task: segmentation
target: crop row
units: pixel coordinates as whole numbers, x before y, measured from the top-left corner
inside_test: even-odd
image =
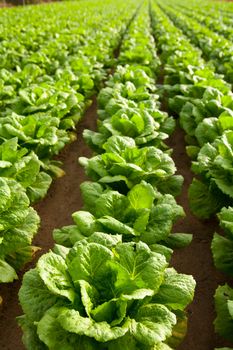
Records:
[[[191,45],[188,39],[173,24],[155,3],[152,7],[152,17],[154,32],[161,54],[160,56],[164,65],[165,79],[164,90],[171,110],[179,115],[180,124],[186,132],[187,152],[192,159],[192,169],[199,179],[194,179],[189,190],[190,206],[194,213],[201,218],[207,218],[223,208],[218,215],[221,227],[225,230],[226,237],[215,233],[212,245],[212,249],[214,261],[217,268],[232,276],[232,266],[233,262],[232,253],[232,207],[222,208],[227,205],[232,205],[232,152],[233,148],[232,129],[232,107],[233,97],[230,86],[218,75],[214,71],[213,67],[204,61],[199,50]],[[215,299],[217,315],[215,322],[216,331],[226,338],[232,341],[232,290],[228,285],[217,288]],[[177,23],[175,19],[175,9],[171,18]]]
[[[104,79],[107,65],[111,65],[114,60],[114,51],[119,45],[121,38],[136,10],[136,5],[129,11],[128,5],[122,5],[121,9],[116,17],[116,6],[109,1],[97,8],[92,1],[79,6],[72,4],[65,6],[61,4],[45,7],[38,11],[33,8],[26,8],[23,13],[17,9],[8,10],[11,14],[8,25],[3,21],[7,22],[8,18],[2,18],[4,29],[1,34],[1,44],[0,53],[2,67],[0,71],[1,118],[0,133],[0,163],[1,201],[0,208],[1,214],[0,225],[1,229],[0,238],[0,282],[10,282],[17,277],[16,271],[29,261],[37,248],[30,245],[38,229],[39,217],[30,205],[43,198],[46,194],[53,177],[60,176],[64,173],[60,168],[60,163],[52,159],[65,145],[75,139],[75,127],[90,102],[90,97],[100,86],[100,82]],[[89,17],[83,27],[79,27],[79,18],[85,23],[84,18],[88,11]],[[101,30],[100,32],[94,31],[97,19]],[[32,21],[28,25],[28,16]]]
[[[224,36],[228,40],[232,41],[233,37],[233,29],[232,27],[233,23],[233,19],[218,13],[216,10],[213,12],[209,13],[209,9],[208,12],[208,17],[206,14],[207,9],[203,9],[203,7],[186,5],[182,2],[178,2],[180,3],[172,3],[172,6],[176,8],[178,11],[178,9],[183,13],[187,15],[213,31]]]
[[[233,40],[233,27],[232,29],[233,21],[233,17],[231,20],[229,17],[225,16],[224,15],[219,18],[219,16],[217,15],[212,17],[208,16],[204,16],[204,13],[201,13],[196,10],[196,11],[195,15],[193,15],[194,19],[198,21],[202,24],[206,26],[210,29],[222,35],[227,39],[231,41]],[[187,14],[191,15],[191,11],[188,11]],[[193,14],[193,10],[192,13]]]
[[[156,55],[147,6],[143,5],[134,21],[130,25],[122,43],[117,66],[98,96],[98,129],[96,133],[86,129],[84,136],[97,154],[90,158],[80,158],[80,162],[93,182],[89,181],[80,185],[85,208],[72,214],[74,224],[54,231],[55,246],[53,250],[40,258],[35,269],[25,274],[19,296],[24,313],[18,320],[24,332],[24,342],[27,349],[134,349],[167,350],[175,348],[185,334],[187,321],[184,309],[192,301],[195,283],[191,276],[181,275],[167,265],[172,253],[171,247],[181,247],[189,243],[191,235],[179,234],[171,234],[173,222],[179,217],[184,215],[183,209],[176,203],[173,194],[178,192],[182,182],[179,176],[174,175],[176,169],[169,150],[163,141],[173,130],[174,122],[166,113],[161,111],[155,81],[160,61]]]
[[[167,5],[162,5],[162,7],[171,18],[178,27],[181,28],[190,39],[193,44],[198,46],[202,49],[203,54],[215,67],[219,74],[224,74],[225,79],[231,83],[233,82],[232,73],[233,75],[232,61],[233,43],[222,36],[212,31],[205,26],[202,25],[195,20],[171,7]]]

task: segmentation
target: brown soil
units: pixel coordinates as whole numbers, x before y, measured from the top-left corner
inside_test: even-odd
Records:
[[[218,284],[226,281],[225,277],[216,271],[213,265],[210,250],[210,244],[213,232],[219,228],[216,219],[203,222],[194,217],[190,212],[187,199],[187,190],[192,178],[192,174],[190,170],[190,161],[185,152],[184,132],[179,127],[169,141],[169,146],[174,149],[173,157],[179,172],[185,179],[182,194],[177,200],[184,208],[187,215],[185,219],[179,221],[174,228],[174,232],[189,232],[194,234],[193,242],[189,247],[175,252],[171,264],[180,272],[192,274],[197,282],[196,292],[194,301],[188,309],[189,319],[188,333],[184,341],[180,346],[178,350],[212,350],[217,346],[227,345],[214,334],[213,321],[215,316],[214,312],[213,299],[214,292]],[[78,126],[78,140],[65,148],[58,158],[64,162],[65,176],[53,183],[46,198],[36,206],[40,216],[42,224],[34,243],[41,246],[42,250],[38,256],[53,247],[53,242],[51,234],[53,229],[72,223],[71,214],[82,206],[79,186],[86,178],[82,168],[77,163],[78,156],[90,156],[91,152],[84,142],[82,136],[83,128],[96,129],[96,101],[87,112],[84,118]],[[4,299],[3,309],[0,320],[0,350],[24,350],[21,340],[21,333],[14,318],[22,313],[18,303],[17,294],[21,283],[22,273],[19,280],[14,283],[0,286],[0,294]],[[34,266],[37,259],[26,268]]]
[[[227,343],[217,337],[214,331],[213,321],[215,317],[214,308],[214,294],[218,284],[224,284],[227,280],[225,276],[216,271],[213,262],[210,247],[212,237],[214,232],[219,230],[218,222],[215,218],[203,221],[199,220],[191,214],[189,207],[187,194],[189,186],[194,176],[190,170],[191,164],[190,160],[186,154],[185,149],[184,133],[178,126],[176,130],[169,140],[169,146],[174,150],[173,157],[179,174],[183,175],[184,179],[184,183],[182,193],[177,199],[178,203],[183,207],[186,213],[186,217],[178,222],[174,227],[173,232],[184,232],[193,234],[193,241],[188,247],[175,251],[172,260],[172,264],[179,272],[193,275],[197,283],[194,301],[188,308],[188,313],[189,319],[187,336],[178,349],[181,350],[212,350],[217,346],[227,346]]]
[[[9,4],[0,3],[0,8],[11,7],[13,6]]]
[[[53,247],[54,243],[52,236],[52,232],[54,228],[59,228],[72,223],[71,214],[82,207],[82,202],[79,185],[87,179],[82,168],[77,161],[79,156],[91,156],[91,151],[85,143],[82,137],[82,132],[85,128],[96,130],[96,100],[87,111],[84,117],[78,126],[77,141],[65,147],[58,157],[64,164],[63,169],[67,172],[65,176],[54,181],[45,199],[35,206],[41,219],[41,226],[39,232],[34,241],[34,245],[40,246],[41,250],[34,261],[26,267],[25,271],[34,266],[39,256]],[[11,284],[0,285],[0,294],[3,298],[3,303],[2,312],[0,312],[0,350],[24,350],[21,340],[21,331],[16,322],[15,317],[23,313],[18,303],[18,291],[21,284],[23,273],[21,273],[18,281]]]

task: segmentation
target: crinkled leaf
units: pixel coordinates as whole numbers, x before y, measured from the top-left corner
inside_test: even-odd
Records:
[[[149,289],[156,293],[162,282],[167,263],[165,259],[162,255],[151,252],[147,245],[141,242],[137,243],[138,244],[132,243],[119,244],[115,249],[115,259],[109,263],[112,269],[116,271],[117,275],[115,284],[115,288],[118,295],[122,294],[129,295],[138,289]]]
[[[90,213],[86,211],[77,211],[72,214],[72,217],[79,230],[83,235],[88,236],[92,234],[96,229],[97,228],[96,224],[96,220],[94,216]]]
[[[103,216],[111,216],[114,218],[119,219],[123,219],[124,213],[129,203],[126,197],[118,192],[116,191],[108,191],[100,196],[96,201],[96,204],[95,217],[99,218]]]
[[[13,282],[13,280],[18,279],[16,272],[12,266],[11,266],[5,261],[1,259],[0,260],[0,282],[5,283],[9,282]]]
[[[54,306],[48,310],[40,321],[37,326],[37,332],[39,337],[41,341],[46,344],[49,349],[53,350],[57,349],[58,350],[76,350],[80,349],[87,350],[92,350],[96,349],[96,343],[89,338],[85,337],[81,337],[76,334],[70,329],[64,329],[64,321],[62,323],[60,319],[64,312],[64,308]]]
[[[90,244],[91,242],[100,244],[108,248],[112,248],[116,246],[118,243],[122,243],[122,236],[117,234],[113,235],[101,232],[96,232],[94,233],[86,239]]]
[[[86,182],[88,181],[81,183],[80,187],[85,207],[88,210],[93,214],[95,214],[96,202],[96,201],[100,196],[103,192],[102,186],[98,183],[94,182]]]
[[[183,310],[192,300],[194,296],[195,282],[192,276],[177,273],[173,268],[168,268],[170,269],[166,269],[164,281],[162,283],[158,292],[153,298],[153,302],[162,304],[166,306],[175,310]]]
[[[207,185],[203,183],[196,179],[195,178],[189,188],[188,196],[191,210],[197,216],[204,219],[209,217],[216,212],[217,212],[221,204],[218,198],[211,193]]]
[[[32,321],[27,318],[25,315],[17,317],[17,321],[23,331],[23,335],[22,340],[27,350],[46,350],[47,346],[42,342],[40,340],[37,334],[37,329],[36,325],[34,325]]]
[[[48,174],[44,172],[40,172],[36,177],[34,182],[28,187],[27,188],[27,194],[29,198],[31,203],[34,203],[43,198],[44,198],[52,182],[52,178]]]
[[[108,139],[108,140],[103,146],[106,152],[112,152],[117,154],[121,154],[121,152],[125,150],[125,148],[129,147],[132,148],[136,146],[135,142],[132,138],[124,136],[113,136]]]
[[[229,274],[227,275],[233,276],[233,240],[231,240],[220,235],[216,233],[215,233],[211,244],[211,248],[213,256],[214,262],[216,268],[223,272]]]
[[[62,296],[69,299],[72,303],[74,301],[75,295],[74,287],[71,279],[69,275],[67,270],[67,266],[64,259],[60,256],[51,252],[43,255],[39,260],[37,266],[38,271],[41,278],[49,290],[55,295]]]
[[[57,302],[58,296],[54,295],[50,291],[46,286],[43,281],[40,277],[37,268],[29,271],[24,275],[22,287],[20,289],[19,293],[19,297],[20,303],[24,312],[27,316],[27,318],[33,321],[39,321],[43,316],[46,310],[47,310]]]
[[[158,304],[147,304],[139,309],[135,318],[132,322],[131,327],[131,332],[138,341],[146,345],[152,346],[158,343],[162,342],[172,334],[172,329],[176,322],[176,317],[166,306]]]
[[[53,232],[53,238],[57,244],[59,244],[63,245],[67,247],[72,247],[75,242],[85,238],[85,236],[81,234],[77,226],[75,225],[68,225],[70,226],[65,226],[60,229],[55,229]]]
[[[124,324],[118,327],[116,326],[111,327],[108,323],[104,321],[100,322],[96,322],[89,318],[81,316],[78,311],[63,308],[60,312],[58,319],[63,328],[69,332],[74,333],[80,335],[84,335],[88,337],[93,338],[99,342],[105,342],[122,337],[127,333],[130,324],[128,320],[125,321]]]
[[[102,287],[104,282],[108,277],[109,270],[106,267],[108,261],[112,260],[113,256],[112,252],[107,248],[97,243],[90,243],[87,245],[78,244],[75,248],[75,252],[74,259],[72,255],[68,268],[70,274],[75,285],[77,284],[79,280],[84,280],[98,289]]]
[[[218,217],[220,221],[220,225],[224,230],[225,234],[230,238],[233,238],[233,208],[231,207],[227,207],[229,208],[222,208],[220,214],[219,212]]]
[[[214,322],[216,332],[222,336],[223,337],[231,341],[233,341],[233,320],[232,316],[229,311],[228,304],[228,302],[233,300],[233,289],[231,288],[226,284],[223,286],[219,286],[216,291],[215,294],[215,307],[217,315],[217,316]]]
[[[119,234],[126,235],[130,235],[135,236],[139,234],[134,230],[134,229],[129,226],[110,216],[105,216],[101,218],[97,220],[97,221],[103,225],[104,229],[110,232],[115,232]]]
[[[154,190],[152,186],[144,181],[141,182],[141,183],[134,186],[130,191],[127,196],[129,200],[131,206],[135,209],[142,209],[144,208],[151,209],[154,200],[156,195]]]
[[[112,299],[112,300],[105,302],[104,303],[99,305],[91,311],[91,316],[96,322],[100,322],[105,321],[111,325],[111,326],[115,326],[119,325],[123,321],[126,316],[127,307],[127,303],[125,300],[117,299]]]
[[[173,249],[186,247],[188,245],[191,243],[193,236],[192,234],[182,233],[172,233],[167,237],[165,241],[167,246],[168,246]]]

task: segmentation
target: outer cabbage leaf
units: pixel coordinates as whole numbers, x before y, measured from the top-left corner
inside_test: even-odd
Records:
[[[232,288],[230,288],[226,283],[226,285],[218,287],[215,294],[215,307],[217,315],[217,316],[214,323],[216,332],[220,334],[223,337],[231,341],[233,340],[233,331],[232,333],[233,325],[233,314],[232,310],[233,292]]]
[[[222,208],[221,212],[217,215],[220,221],[220,226],[223,228],[225,236],[215,233],[212,242],[211,246],[214,262],[217,269],[226,273],[231,276],[233,276],[233,207],[227,208]]]
[[[66,309],[61,309],[59,315],[58,320],[63,328],[67,331],[80,335],[85,335],[85,336],[93,338],[99,342],[106,342],[111,340],[116,339],[125,335],[129,329],[130,324],[129,320],[126,319],[123,325],[119,326],[111,327],[108,323],[104,321],[100,322],[96,322],[89,318],[81,316],[78,311]]]
[[[0,257],[2,270],[1,279],[2,282],[12,281],[13,278],[17,278],[16,271],[20,269],[26,263],[31,260],[33,255],[37,249],[36,247],[32,247],[31,244],[33,237],[37,231],[39,222],[39,218],[35,210],[29,207],[29,200],[23,187],[14,180],[2,177],[1,176],[0,181],[1,202],[0,209]]]
[[[22,308],[28,319],[36,321],[39,321],[47,310],[57,302],[58,298],[56,295],[51,293],[47,288],[40,276],[38,271],[34,269],[29,271],[24,275],[23,282],[22,286],[19,292],[19,300],[21,304]]]
[[[73,287],[72,281],[66,269],[66,265],[64,259],[58,255],[51,252],[42,256],[38,263],[38,270],[40,277],[43,281],[47,287],[53,294],[58,295],[64,296],[72,302],[74,301],[75,295]]]
[[[219,191],[213,187],[210,187],[204,183],[196,179],[193,179],[192,183],[189,188],[188,196],[191,209],[194,214],[199,217],[204,219],[209,217],[218,211],[224,204],[224,197],[219,194]]]
[[[183,310],[192,300],[194,296],[193,292],[195,287],[195,282],[192,276],[179,274],[172,268],[167,269],[165,274],[165,278],[159,289],[158,293],[154,296],[152,300],[157,303],[163,304],[170,308],[170,307],[175,310]]]
[[[88,350],[92,350],[96,349],[96,344],[90,338],[82,337],[78,336],[77,334],[68,332],[63,328],[59,319],[62,314],[64,307],[58,307],[54,306],[48,310],[39,322],[37,326],[37,333],[41,341],[46,344],[49,349],[69,350],[80,349]]]
[[[132,320],[131,331],[135,338],[140,342],[146,345],[152,346],[163,341],[172,334],[172,329],[176,322],[176,316],[171,312],[164,305],[158,304],[148,304],[141,307],[138,311],[134,320]]]

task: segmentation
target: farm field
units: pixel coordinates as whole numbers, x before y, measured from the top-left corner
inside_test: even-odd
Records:
[[[57,350],[233,350],[233,37],[233,5],[229,2],[190,2],[170,0],[142,1],[84,0],[4,9],[0,10],[0,267],[0,349]]]

